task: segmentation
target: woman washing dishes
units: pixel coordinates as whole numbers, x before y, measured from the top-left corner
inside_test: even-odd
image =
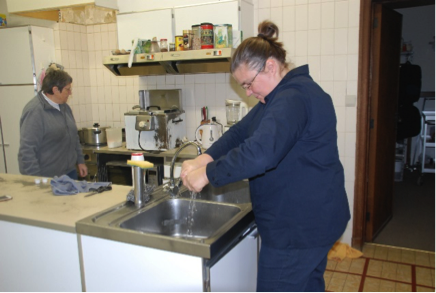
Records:
[[[258,25],[259,36],[245,39],[236,50],[232,58],[231,71],[233,76],[246,92],[247,96],[254,96],[260,102],[239,122],[233,126],[203,154],[194,159],[183,162],[181,175],[184,185],[191,190],[200,191],[209,182],[215,187],[248,178],[250,182],[250,190],[254,215],[262,241],[259,262],[257,284],[257,291],[326,291],[323,276],[326,267],[328,251],[343,233],[350,217],[348,202],[344,186],[344,171],[339,159],[337,144],[336,117],[331,98],[310,77],[307,65],[292,69],[286,62],[286,52],[278,39],[279,30],[274,23],[265,21]]]

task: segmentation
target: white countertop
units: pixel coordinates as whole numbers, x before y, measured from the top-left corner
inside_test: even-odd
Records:
[[[7,221],[36,226],[68,232],[76,233],[75,224],[78,221],[122,202],[126,200],[126,196],[131,188],[130,186],[112,185],[112,190],[108,191],[88,197],[84,196],[88,193],[80,193],[75,195],[63,196],[56,196],[52,194],[50,183],[44,184],[35,184],[34,179],[39,177],[0,173],[0,195],[9,195],[13,197],[12,200],[0,202],[0,220]]]

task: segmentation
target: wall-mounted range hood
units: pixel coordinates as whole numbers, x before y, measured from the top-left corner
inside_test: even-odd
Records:
[[[115,55],[104,57],[103,63],[112,73],[118,76],[137,76],[154,75],[177,74],[204,73],[217,73],[230,72],[230,62],[234,49],[230,48],[224,48],[220,49],[210,49],[166,52],[139,54],[134,55],[131,67],[129,67],[129,55]]]

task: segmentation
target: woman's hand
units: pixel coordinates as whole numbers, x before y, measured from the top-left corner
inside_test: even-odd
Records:
[[[86,177],[88,174],[88,170],[86,165],[84,164],[78,164],[79,173],[80,177]]]
[[[204,167],[210,162],[214,161],[213,160],[211,156],[207,154],[203,154],[192,160],[185,160],[182,165],[182,168],[180,176],[182,180],[183,179],[191,172],[199,168]]]
[[[188,173],[183,179],[183,185],[187,187],[190,191],[199,192],[203,189],[203,187],[209,183],[209,181],[206,174],[206,166],[205,166],[198,168]]]

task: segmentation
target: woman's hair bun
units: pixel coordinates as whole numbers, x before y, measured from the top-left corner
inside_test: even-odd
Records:
[[[258,26],[258,37],[261,37],[265,39],[274,37],[274,35],[277,39],[279,36],[279,30],[278,28],[273,22],[269,21],[262,21]]]

